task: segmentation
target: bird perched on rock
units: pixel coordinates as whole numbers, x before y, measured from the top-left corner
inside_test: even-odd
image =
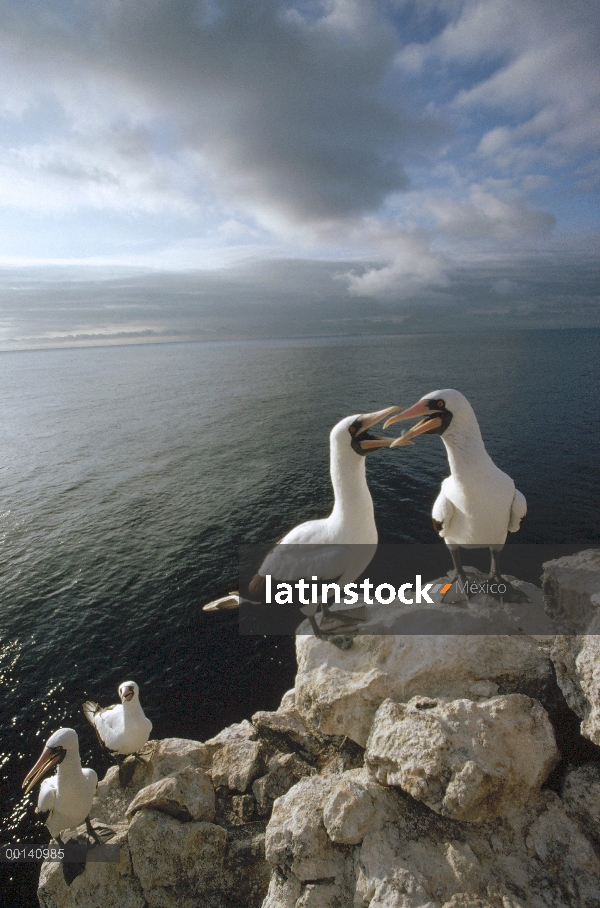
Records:
[[[508,532],[517,532],[527,509],[525,497],[515,487],[514,481],[495,465],[485,448],[477,418],[469,402],[461,392],[453,389],[443,389],[429,393],[411,407],[386,420],[385,428],[399,421],[416,417],[423,417],[418,423],[393,442],[391,448],[406,445],[416,436],[424,434],[439,435],[445,445],[451,474],[443,481],[440,493],[433,506],[432,517],[434,527],[450,549],[457,577],[465,585],[467,578],[459,555],[459,547],[489,547],[491,552],[491,568],[488,580],[506,585],[506,592],[501,596],[505,601],[518,602],[531,601],[524,593],[514,587],[500,574],[499,553],[504,545]]]
[[[121,785],[127,785],[135,767],[135,760],[129,761],[126,770],[124,760],[129,754],[137,758],[148,741],[153,725],[144,713],[139,700],[139,688],[135,681],[125,681],[118,688],[120,703],[103,709],[94,701],[86,701],[82,706],[84,714],[95,730],[100,743],[114,755],[119,767]]]
[[[319,583],[334,582],[341,587],[355,580],[365,569],[375,554],[378,537],[372,500],[366,480],[365,454],[391,445],[393,438],[370,434],[369,429],[399,408],[391,407],[372,413],[348,416],[335,425],[330,434],[330,472],[334,495],[334,506],[329,517],[303,522],[286,534],[266,557],[249,586],[252,598],[260,598],[264,591],[266,575],[271,575],[273,583],[291,583],[302,578]],[[357,616],[337,611],[331,614],[325,601],[322,605],[323,617],[331,625],[353,625]],[[205,612],[239,607],[241,595],[235,592],[204,606]],[[299,610],[309,618],[314,634],[323,637],[323,632],[315,620],[318,604],[310,603]]]
[[[61,728],[50,736],[39,759],[24,779],[23,786],[27,795],[38,782],[41,782],[36,812],[41,815],[52,837],[62,846],[61,832],[75,829],[85,821],[87,831],[98,844],[103,844],[90,822],[89,815],[98,781],[97,773],[92,768],[82,768],[77,734],[72,728]],[[64,863],[63,870],[68,884],[85,869],[85,864]],[[48,773],[56,766],[57,773],[47,779]]]

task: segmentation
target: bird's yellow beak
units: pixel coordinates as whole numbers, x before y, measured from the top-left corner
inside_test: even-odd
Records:
[[[426,417],[401,436],[392,441],[389,446],[390,448],[412,444],[411,439],[417,436],[431,431],[442,426],[442,421],[440,417],[435,416],[435,411],[432,412],[426,400],[420,400],[411,407],[389,418],[384,424],[384,429],[393,424],[400,421],[417,417],[422,416]]]
[[[25,794],[28,794],[35,785],[45,776],[61,761],[63,754],[52,749],[48,748],[44,748],[41,756],[34,766],[27,775],[22,783],[22,787],[26,787]]]
[[[379,448],[391,446],[393,439],[383,436],[375,435],[362,439],[359,437],[373,426],[399,409],[396,405],[372,413],[364,414],[359,417],[360,421],[361,427],[356,437],[361,450],[366,451],[375,450]]]

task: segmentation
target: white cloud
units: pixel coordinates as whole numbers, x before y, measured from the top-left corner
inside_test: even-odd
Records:
[[[383,225],[371,220],[363,226],[368,232],[372,248],[383,262],[358,270],[353,270],[340,274],[339,278],[346,281],[351,295],[369,297],[402,299],[423,286],[444,287],[447,283],[446,269],[448,263],[441,254],[432,251],[428,236],[422,231],[416,230],[410,232],[394,224]]]

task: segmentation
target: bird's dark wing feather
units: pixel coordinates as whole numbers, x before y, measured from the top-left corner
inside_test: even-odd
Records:
[[[265,577],[257,573],[251,580],[248,585],[248,590],[250,594],[257,597],[262,596],[265,586]]]
[[[96,714],[101,711],[101,707],[93,701],[87,701],[82,704],[82,708],[85,716],[94,729],[98,741],[105,750],[106,746],[99,733],[94,720]]]

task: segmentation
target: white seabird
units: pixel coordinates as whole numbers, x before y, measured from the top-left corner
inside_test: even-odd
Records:
[[[98,781],[97,773],[91,768],[82,768],[79,751],[78,735],[72,728],[61,728],[48,738],[40,758],[25,778],[23,785],[26,789],[26,795],[41,780],[41,785],[36,809],[36,813],[45,815],[44,821],[52,837],[60,841],[60,832],[74,829],[85,821],[88,832],[97,838],[88,818]],[[56,765],[57,773],[49,778],[44,778]]]
[[[125,681],[119,687],[118,692],[121,703],[103,709],[94,701],[86,701],[82,706],[85,716],[94,728],[101,743],[105,747],[117,758],[138,754],[147,743],[152,727],[151,721],[145,716],[139,700],[139,687],[135,681]]]
[[[508,532],[517,532],[527,509],[525,497],[515,487],[514,481],[495,465],[485,448],[477,418],[469,402],[461,392],[451,388],[429,393],[414,405],[387,420],[384,429],[401,420],[422,416],[421,421],[392,443],[391,447],[406,445],[419,434],[440,435],[446,449],[451,474],[443,481],[440,493],[433,506],[432,517],[434,528],[444,540],[451,552],[457,577],[465,584],[466,577],[460,558],[459,547],[489,547],[491,551],[491,567],[489,580],[506,584],[507,592],[502,596],[506,601],[529,602],[525,594],[511,586],[500,574],[499,553],[505,543]]]
[[[336,423],[330,434],[330,472],[334,495],[334,507],[329,517],[303,522],[286,534],[266,557],[249,587],[251,595],[260,597],[267,573],[273,578],[273,583],[315,578],[318,583],[335,582],[341,587],[357,579],[375,555],[378,538],[372,499],[367,485],[365,454],[391,445],[393,438],[369,434],[369,429],[399,408],[391,407],[373,413],[349,416]],[[239,607],[240,593],[234,592],[203,607],[206,612]],[[323,636],[315,617],[318,604],[301,607],[302,612],[308,617],[316,636]],[[327,605],[322,604],[323,614],[342,623],[354,623],[354,618],[338,611],[330,615]]]

